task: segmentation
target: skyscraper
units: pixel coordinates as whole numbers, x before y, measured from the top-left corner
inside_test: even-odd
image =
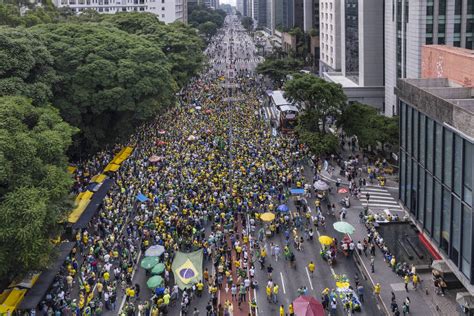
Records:
[[[397,113],[396,98],[394,90],[398,78],[419,78],[421,66],[421,46],[425,44],[445,44],[472,49],[474,25],[474,0],[420,0],[416,1],[402,0],[385,0],[385,7],[385,114],[390,116]]]

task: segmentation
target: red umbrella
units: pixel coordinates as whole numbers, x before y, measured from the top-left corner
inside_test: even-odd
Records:
[[[158,146],[162,146],[167,144],[165,141],[159,140],[157,141],[156,142],[157,147]]]
[[[313,297],[311,296],[301,296],[296,299],[293,302],[294,311],[296,316],[325,316],[324,308],[323,308],[322,304]]]

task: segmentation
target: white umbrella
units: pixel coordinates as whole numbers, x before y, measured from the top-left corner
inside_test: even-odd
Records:
[[[193,141],[197,139],[197,137],[193,135],[191,135],[186,139],[189,141]]]
[[[158,257],[162,255],[164,253],[165,249],[163,246],[159,245],[155,245],[150,247],[145,251],[145,256],[148,257]]]
[[[321,191],[325,191],[329,189],[329,185],[325,182],[321,180],[319,180],[314,183],[314,189],[317,190]]]

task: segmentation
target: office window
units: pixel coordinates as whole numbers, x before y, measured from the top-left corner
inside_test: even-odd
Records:
[[[426,142],[426,132],[425,115],[424,115],[420,113],[419,116],[419,162],[424,166],[426,166],[425,160]]]
[[[454,157],[454,170],[453,189],[454,193],[461,197],[462,177],[462,166],[463,150],[462,152],[463,144],[463,140],[459,135],[455,134],[454,151],[455,152]]]
[[[407,127],[406,109],[407,107],[405,103],[400,101],[400,110],[401,130],[401,147],[406,149],[406,145]]]
[[[461,15],[462,11],[462,1],[464,0],[455,0],[455,15]]]
[[[460,246],[461,222],[461,203],[459,199],[453,197],[452,220],[452,248],[450,254],[450,258],[458,267],[459,265],[458,260],[459,256]]]
[[[411,106],[407,106],[407,121],[406,125],[407,131],[407,149],[406,149],[410,156],[412,155],[412,144],[413,140],[412,129],[413,131],[412,118],[413,109]]]
[[[426,45],[430,45],[433,44],[433,38],[431,37],[427,37],[426,40]]]
[[[420,167],[421,168],[418,168],[419,172],[418,183],[418,193],[419,191],[418,200],[418,210],[417,217],[419,221],[423,224],[424,223],[425,203],[425,173],[424,169]]]
[[[425,223],[425,228],[431,236],[432,229],[433,217],[433,177],[428,173],[426,173],[426,200],[425,202],[426,208],[425,207],[426,212],[425,219],[426,225]]]
[[[407,205],[405,195],[407,185],[406,172],[406,156],[404,152],[401,152],[401,156],[400,175],[400,200],[406,205]]]
[[[463,200],[470,205],[472,205],[472,179],[473,165],[472,167],[473,161],[473,145],[468,142],[469,141],[464,140],[464,156],[463,160],[464,166],[464,173],[463,196]]]
[[[442,159],[443,143],[442,145],[443,128],[440,124],[436,123],[435,124],[435,135],[436,139],[435,148],[435,176],[439,179],[441,179],[442,169],[443,168]]]
[[[415,108],[413,111],[413,153],[412,153],[415,159],[418,160],[419,158],[418,154],[419,138],[419,133],[418,129],[419,123],[419,113]]]
[[[418,165],[416,161],[415,160],[411,160],[412,169],[411,194],[411,204],[410,209],[415,216],[416,218],[417,216],[418,202],[418,196],[417,194],[419,189],[418,182]]]
[[[439,15],[441,16],[445,16],[446,14],[446,0],[439,0]]]
[[[427,132],[426,143],[427,147],[426,154],[426,166],[429,171],[433,173],[433,160],[434,152],[433,154],[434,136],[434,121],[429,118],[427,118]]]
[[[445,39],[445,37],[438,37],[438,43],[439,45],[443,45],[446,44]]]
[[[445,128],[444,133],[444,152],[443,175],[443,183],[450,188],[452,187],[452,165],[453,143],[453,133]]]
[[[411,210],[412,204],[411,198],[412,186],[412,160],[410,159],[410,155],[408,155],[407,158],[406,165],[407,163],[406,183],[406,203],[405,203],[410,210]]]
[[[433,219],[434,217],[433,226],[433,238],[440,244],[441,222],[441,213],[442,205],[441,207],[442,197],[442,188],[441,184],[437,181],[435,179],[434,183],[433,206]]]
[[[469,279],[471,279],[470,269],[471,265],[471,249],[472,245],[471,241],[472,235],[472,213],[471,209],[466,206],[463,206],[462,217],[462,265],[461,270],[465,276]]]
[[[433,32],[433,24],[426,24],[426,33],[428,34],[432,34]]]
[[[442,223],[441,244],[441,248],[448,254],[450,242],[451,224],[451,193],[447,189],[443,189],[443,193],[442,214]]]

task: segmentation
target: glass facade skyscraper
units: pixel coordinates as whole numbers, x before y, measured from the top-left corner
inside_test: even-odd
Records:
[[[412,103],[416,97],[408,101],[399,99],[400,131],[400,200],[444,255],[449,258],[468,280],[470,284],[474,284],[473,264],[473,192],[473,153],[474,149],[473,138],[457,128],[452,127],[452,122],[446,122],[446,113],[460,111],[464,113],[462,109],[450,108],[431,109],[428,114],[420,104]],[[437,106],[432,100],[428,100],[426,105]],[[472,110],[466,116],[474,117]],[[447,100],[449,105],[451,100]]]

